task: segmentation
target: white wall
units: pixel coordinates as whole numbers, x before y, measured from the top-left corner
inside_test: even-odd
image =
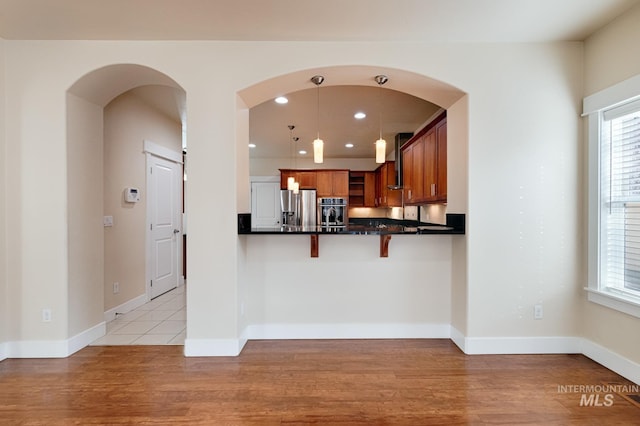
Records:
[[[103,206],[103,108],[71,94],[67,94],[67,151],[68,222],[68,236],[69,282],[68,287],[69,303],[69,336],[74,336],[103,322],[104,292],[104,233],[102,224]]]
[[[637,53],[637,44],[640,39],[640,6],[636,6],[628,13],[593,35],[585,43],[585,97],[640,73],[640,57]],[[640,327],[640,319],[619,312],[587,301],[586,296],[583,292],[579,297],[583,304],[584,310],[582,332],[585,337],[609,350],[640,364],[640,335],[637,331]],[[584,266],[582,279],[586,288],[586,236],[584,240],[585,247],[582,251]],[[585,237],[586,235],[586,216],[582,216],[582,221]],[[585,176],[582,193],[587,194],[587,180]],[[584,164],[587,164],[585,152]],[[583,171],[586,177],[586,167]]]
[[[16,308],[14,335],[22,339],[64,339],[67,333],[58,330],[56,321],[45,325],[39,319],[44,299],[57,311],[66,312],[66,278],[66,168],[50,170],[49,161],[64,164],[64,103],[64,91],[86,72],[111,63],[139,63],[156,69],[175,79],[187,92],[189,159],[189,263],[187,351],[191,354],[232,351],[243,331],[239,310],[244,305],[252,321],[285,321],[270,309],[280,303],[289,304],[292,321],[330,322],[334,317],[344,321],[390,322],[443,320],[456,311],[456,325],[469,336],[517,337],[574,335],[577,331],[580,244],[578,199],[580,150],[579,111],[582,83],[582,44],[576,43],[519,45],[376,43],[79,42],[7,41],[7,102],[16,108],[7,113],[8,136],[14,141],[12,174],[17,188],[8,192],[9,202],[17,207],[9,213],[8,244],[17,247],[8,275],[19,291],[9,292],[10,302]],[[348,272],[348,258],[327,256],[327,248],[355,250],[362,266],[369,260],[376,266],[360,268],[356,288],[369,281],[375,290],[361,311],[351,311],[351,306],[335,304],[332,312],[316,308],[305,318],[297,301],[307,302],[320,293],[326,281],[321,273],[308,273],[304,288],[291,288],[291,282],[278,285],[276,279],[280,263],[275,257],[279,249],[292,252],[283,240],[236,235],[236,209],[248,204],[237,175],[238,164],[249,173],[248,161],[237,157],[246,154],[247,132],[239,133],[238,92],[265,80],[304,69],[309,76],[326,64],[357,64],[407,71],[449,83],[461,90],[447,102],[428,98],[448,108],[455,104],[459,117],[468,117],[468,129],[450,132],[450,145],[460,144],[459,156],[448,173],[460,173],[458,187],[450,190],[450,211],[468,208],[468,233],[461,247],[448,251],[467,253],[466,273],[451,260],[409,257],[408,265],[399,254],[414,249],[430,256],[440,244],[430,236],[408,241],[393,237],[388,260],[377,258],[378,244],[356,239],[343,248],[321,238],[320,259],[307,258],[308,242],[302,241],[301,258],[291,265],[297,272],[336,270]],[[408,266],[413,277],[435,268],[439,282],[400,286],[387,310],[374,317],[371,306],[380,307],[381,295],[391,291],[385,280]],[[400,301],[423,300],[429,293],[438,299],[440,310],[432,319],[427,312],[409,316],[398,308]],[[447,98],[450,94],[430,93],[419,84],[402,88],[418,96]],[[545,320],[533,321],[532,306],[541,300],[545,303]],[[253,269],[262,267],[270,272],[263,288]],[[286,61],[265,61],[265,58],[296,57],[295,71]],[[244,263],[250,264],[248,283],[237,268]],[[241,286],[264,291],[264,304],[254,294]],[[468,93],[468,107],[458,104],[462,92]],[[46,210],[51,221],[44,225],[38,218]],[[449,128],[465,125],[450,116]],[[334,287],[322,300],[326,302],[338,290]],[[468,134],[468,173],[464,170],[467,151]],[[355,293],[346,300],[359,302]],[[469,181],[469,198],[464,187]]]
[[[280,336],[288,338],[329,337],[414,337],[445,330],[439,337],[448,337],[448,326],[450,322],[451,236],[393,236],[389,248],[389,258],[379,258],[379,236],[363,235],[325,235],[319,237],[319,258],[310,258],[310,236],[247,236],[247,265],[249,288],[246,309],[250,326],[249,336],[256,338]]]
[[[575,336],[579,331],[579,308],[581,253],[581,147],[580,104],[582,92],[582,45],[578,43],[484,46],[475,49],[477,57],[484,59],[484,66],[467,75],[468,79],[462,87],[469,87],[469,136],[468,299],[469,306],[468,337],[526,336]],[[533,310],[536,303],[544,304],[544,320],[534,320]]]
[[[5,186],[6,188],[7,154],[5,144],[5,82],[4,67],[5,61],[4,44],[4,40],[0,38],[0,101],[0,129],[4,129],[0,133],[0,162],[1,166],[0,179],[0,269],[0,356],[0,360],[5,359],[5,343],[8,339],[8,315],[7,299],[8,301],[7,288],[8,284],[6,271],[7,261],[6,217]]]
[[[129,91],[117,97],[104,108],[104,210],[101,214],[113,216],[114,223],[113,227],[104,227],[104,248],[105,256],[104,279],[104,310],[107,311],[146,293],[146,204],[147,200],[146,187],[146,158],[143,152],[143,141],[148,140],[178,153],[182,152],[181,131],[181,124],[160,112]],[[125,187],[137,187],[141,194],[141,201],[133,204],[123,202],[123,192]],[[113,282],[119,282],[120,291],[116,294],[113,293]]]

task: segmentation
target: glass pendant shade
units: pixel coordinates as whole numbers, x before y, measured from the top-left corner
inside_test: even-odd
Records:
[[[318,138],[313,141],[314,157],[314,163],[323,163],[323,147],[324,143],[323,140],[322,140]]]
[[[294,177],[288,177],[287,180],[287,190],[292,190],[294,189],[295,179]]]
[[[386,142],[383,138],[376,140],[375,145],[376,163],[384,163],[386,159]]]

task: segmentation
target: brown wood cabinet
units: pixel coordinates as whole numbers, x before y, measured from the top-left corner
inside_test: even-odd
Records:
[[[316,173],[315,171],[304,170],[286,169],[280,169],[281,175],[281,189],[287,189],[287,179],[292,176],[299,184],[299,189],[316,189],[317,184]]]
[[[316,172],[317,180],[317,197],[349,197],[349,170],[320,170]]]
[[[446,202],[447,198],[447,146],[446,113],[443,114],[427,126],[404,145],[402,149],[405,204],[422,204]]]
[[[317,189],[317,197],[349,197],[349,171],[345,169],[335,170],[307,170],[285,169],[280,169],[281,175],[281,189],[287,189],[287,179],[292,176],[300,184],[299,189]]]
[[[376,207],[398,207],[402,205],[402,197],[399,190],[391,190],[387,187],[396,185],[395,161],[387,161],[376,169]]]
[[[376,196],[375,192],[376,184],[376,175],[374,171],[349,171],[349,207],[375,207]]]

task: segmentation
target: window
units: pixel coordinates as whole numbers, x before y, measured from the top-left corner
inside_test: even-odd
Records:
[[[640,96],[640,76],[584,99],[585,115],[589,115],[589,152],[590,156],[589,205],[589,300],[640,317]]]

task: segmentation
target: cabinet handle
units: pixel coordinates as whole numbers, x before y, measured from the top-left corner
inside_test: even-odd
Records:
[[[410,190],[408,190],[408,199],[411,199],[412,197],[412,191]]]
[[[436,184],[431,184],[431,195],[434,196],[435,196],[436,192]]]

